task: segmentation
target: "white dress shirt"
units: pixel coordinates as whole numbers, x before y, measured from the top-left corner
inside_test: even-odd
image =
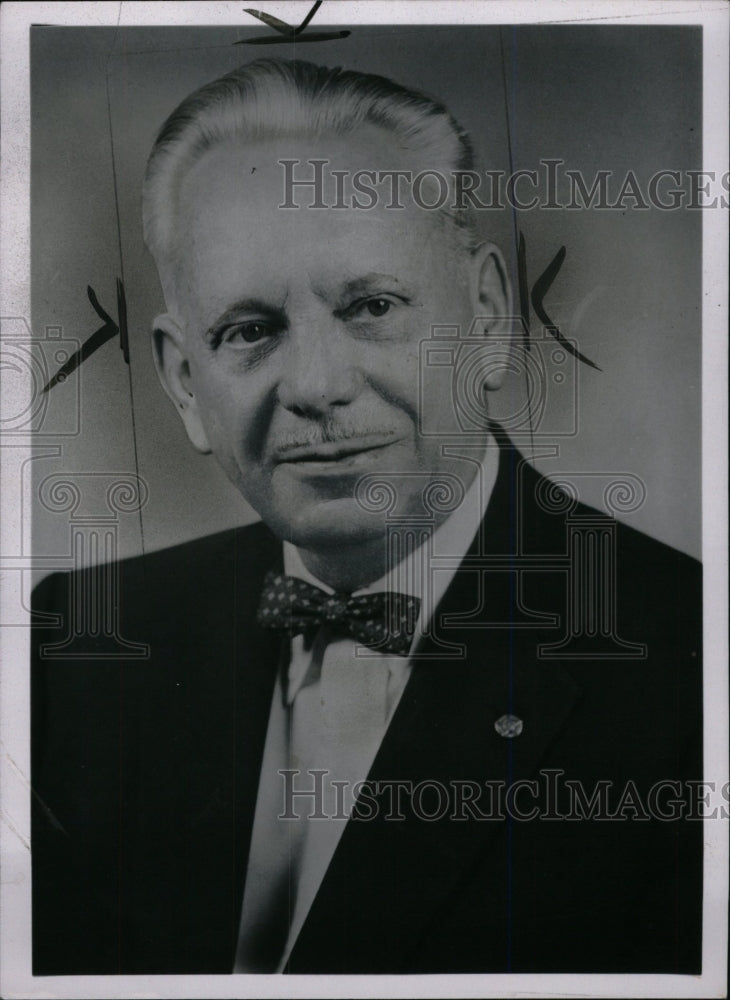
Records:
[[[354,804],[353,786],[366,779],[413,668],[408,657],[376,654],[353,639],[332,635],[324,625],[309,644],[301,634],[292,638],[288,669],[279,673],[272,702],[258,791],[234,972],[270,972],[283,970],[332,858]],[[378,581],[356,592],[353,596],[389,590],[420,598],[421,606],[411,651],[430,625],[434,612],[480,526],[496,479],[499,448],[491,439],[475,476],[461,503],[428,539]],[[333,590],[307,571],[295,546],[284,542],[284,573],[304,580],[331,594]],[[449,556],[449,569],[433,569],[432,556]]]

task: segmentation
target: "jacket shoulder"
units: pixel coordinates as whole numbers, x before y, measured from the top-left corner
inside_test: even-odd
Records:
[[[214,578],[231,573],[255,574],[257,566],[267,566],[275,561],[280,544],[263,522],[255,523],[202,537],[170,547],[108,563],[104,563],[78,570],[58,571],[47,576],[34,587],[31,597],[31,610],[35,612],[49,610],[72,586],[82,586],[82,579],[89,585],[97,584],[100,578],[113,576],[124,585],[124,590],[130,592],[137,586],[146,590],[155,584],[174,589],[186,586],[191,576],[199,580],[214,573]]]

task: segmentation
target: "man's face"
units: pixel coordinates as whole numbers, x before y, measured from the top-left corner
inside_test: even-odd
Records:
[[[396,169],[409,166],[380,130],[367,128],[354,137],[272,142],[247,147],[231,142],[206,153],[184,178],[180,194],[174,298],[168,315],[158,320],[158,363],[169,393],[177,400],[191,440],[201,451],[210,449],[244,497],[278,536],[311,550],[371,540],[383,533],[383,519],[363,510],[355,498],[355,486],[362,475],[378,474],[399,492],[399,512],[421,510],[420,494],[427,477],[446,470],[464,476],[465,462],[457,466],[441,454],[442,440],[419,435],[419,405],[427,406],[429,426],[452,426],[453,404],[448,391],[419,402],[419,345],[436,325],[457,325],[465,332],[480,309],[479,281],[469,256],[456,253],[435,213],[419,209],[404,197],[405,209],[374,208],[310,210],[311,192],[298,188],[299,209],[279,209],[284,197],[282,158],[299,158],[296,176],[311,176],[310,158],[328,158],[327,170]]]

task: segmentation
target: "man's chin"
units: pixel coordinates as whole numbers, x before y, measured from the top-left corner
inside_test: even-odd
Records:
[[[354,498],[336,498],[303,505],[297,510],[271,519],[268,524],[279,537],[301,548],[313,551],[330,551],[337,548],[371,544],[379,538],[384,538],[386,529],[383,515],[367,512]]]

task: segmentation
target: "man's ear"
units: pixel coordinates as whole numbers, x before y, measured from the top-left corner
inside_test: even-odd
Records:
[[[495,343],[495,363],[490,366],[485,378],[485,388],[491,390],[500,388],[507,367],[512,335],[512,293],[503,256],[498,247],[489,241],[481,244],[473,251],[471,268],[472,300],[475,315],[484,326],[484,335]],[[505,363],[500,363],[499,358],[503,358]]]
[[[192,379],[183,332],[170,314],[162,314],[156,318],[153,324],[152,335],[153,356],[157,373],[164,390],[173,403],[184,424],[188,436],[195,449],[204,454],[210,453],[211,449],[200,415],[197,399],[192,384]]]

